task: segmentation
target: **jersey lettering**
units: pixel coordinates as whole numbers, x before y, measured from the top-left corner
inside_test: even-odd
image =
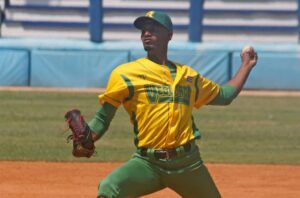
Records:
[[[145,87],[145,89],[148,101],[150,104],[163,103],[171,102],[180,103],[182,104],[189,105],[190,101],[191,89],[189,86],[176,86],[175,93],[175,97],[173,97],[173,93],[170,86],[164,85],[155,85],[147,84],[143,87]]]

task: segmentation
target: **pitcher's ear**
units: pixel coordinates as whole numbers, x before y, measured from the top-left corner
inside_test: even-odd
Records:
[[[173,34],[174,33],[170,31],[169,33],[168,31],[168,34],[169,42],[172,38]]]

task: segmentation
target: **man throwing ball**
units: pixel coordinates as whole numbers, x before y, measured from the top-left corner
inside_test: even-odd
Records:
[[[107,129],[118,107],[123,105],[130,117],[133,126],[136,151],[131,159],[115,170],[99,183],[98,198],[133,197],[138,197],[158,191],[167,187],[173,190],[181,196],[187,198],[217,198],[221,196],[206,167],[201,159],[198,147],[194,140],[200,139],[200,134],[193,120],[192,109],[198,109],[204,105],[229,105],[241,90],[251,70],[256,65],[257,56],[253,48],[249,47],[241,52],[242,65],[236,74],[226,85],[221,86],[202,76],[189,66],[169,60],[167,55],[169,42],[172,38],[173,28],[170,17],[164,13],[156,11],[150,11],[144,16],[138,17],[134,22],[134,26],[141,31],[141,38],[144,48],[147,52],[147,57],[123,64],[114,69],[110,77],[105,93],[98,97],[102,105],[90,122],[86,126],[84,120],[79,115],[77,110],[74,120],[69,119],[70,112],[66,117],[69,123],[74,123],[71,129],[78,132],[72,138],[78,141],[74,145],[73,154],[78,157],[90,157],[94,151],[94,145],[89,143],[100,139]],[[77,126],[76,121],[83,122]],[[79,130],[81,125],[83,130]]]

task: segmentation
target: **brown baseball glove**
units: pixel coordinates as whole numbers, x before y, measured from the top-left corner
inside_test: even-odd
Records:
[[[90,157],[94,154],[95,150],[94,142],[93,138],[93,134],[88,125],[85,121],[79,110],[75,109],[69,111],[65,114],[65,118],[68,125],[72,132],[73,133],[67,137],[68,141],[73,139],[73,149],[72,154],[76,157],[85,157],[89,158]]]

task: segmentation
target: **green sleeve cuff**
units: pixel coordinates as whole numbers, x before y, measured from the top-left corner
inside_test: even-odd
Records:
[[[91,130],[96,133],[96,139],[98,139],[102,137],[109,127],[110,123],[114,116],[116,112],[117,108],[112,105],[108,103],[104,103],[98,110],[95,115],[88,124]]]
[[[220,87],[220,90],[218,94],[209,104],[210,105],[228,105],[234,100],[237,95],[237,89],[234,87],[229,85],[225,85]]]

